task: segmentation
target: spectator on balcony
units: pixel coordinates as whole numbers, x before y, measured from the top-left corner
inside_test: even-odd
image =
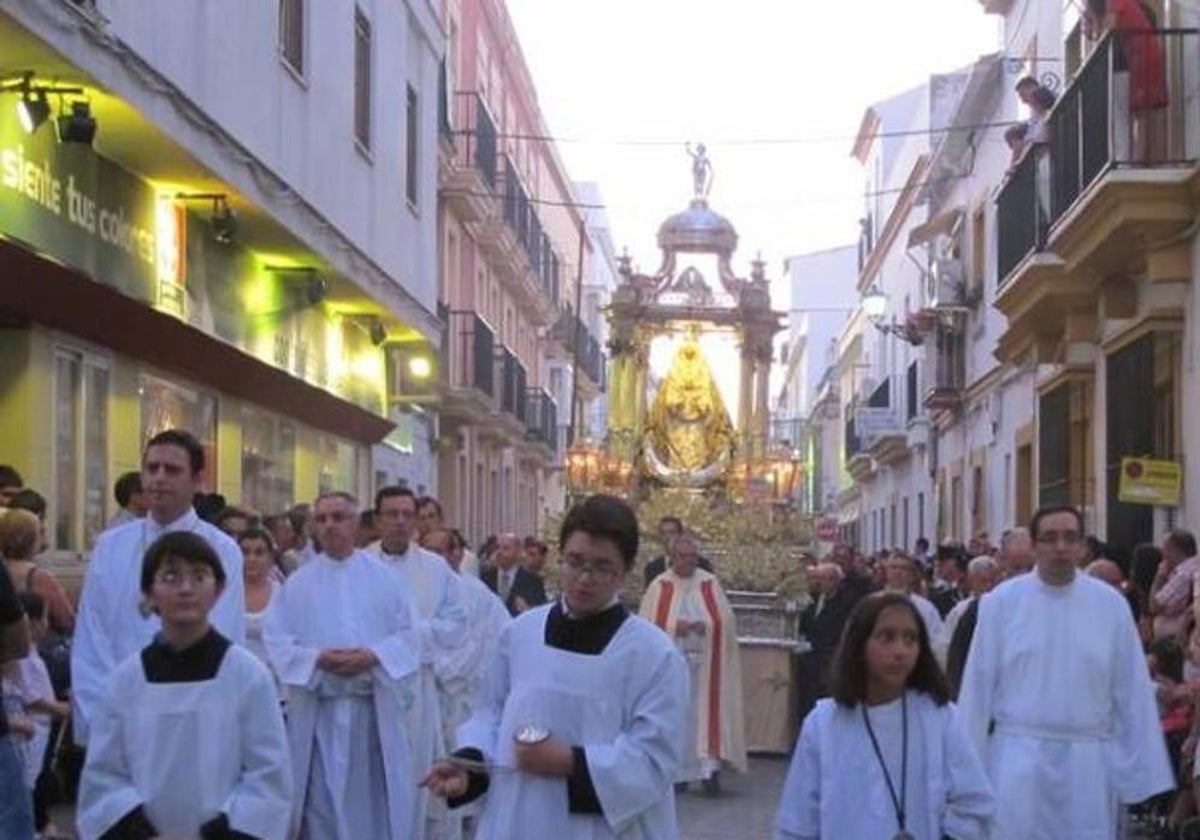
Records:
[[[1024,147],[1028,148],[1049,142],[1048,116],[1056,101],[1055,93],[1031,76],[1026,76],[1018,81],[1015,90],[1021,102],[1029,108],[1030,117],[1026,124]]]
[[[1029,126],[1024,122],[1009,125],[1004,134],[1004,139],[1010,150],[1011,155],[1009,168],[1006,174],[1011,175],[1024,153]]]
[[[1166,77],[1165,55],[1155,15],[1146,4],[1137,0],[1085,0],[1084,31],[1091,38],[1098,39],[1110,32],[1116,33],[1113,49],[1112,110],[1114,121],[1113,153],[1116,161],[1149,162],[1164,156],[1155,146],[1156,135],[1162,134],[1155,130],[1156,114],[1167,106],[1169,99]]]

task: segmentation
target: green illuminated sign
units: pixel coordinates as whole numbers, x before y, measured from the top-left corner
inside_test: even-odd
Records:
[[[154,304],[156,292],[156,196],[153,188],[83,144],[59,143],[49,122],[30,136],[21,129],[11,109],[0,109],[0,236],[17,240],[130,296]]]

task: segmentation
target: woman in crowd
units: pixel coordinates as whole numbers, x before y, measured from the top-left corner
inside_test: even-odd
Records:
[[[241,534],[238,540],[244,559],[243,572],[245,591],[246,647],[252,652],[270,669],[270,664],[263,639],[263,622],[273,600],[281,585],[274,572],[278,571],[278,552],[273,538],[269,532],[260,528],[252,528]],[[282,700],[283,694],[282,686],[276,678],[276,686]]]
[[[9,575],[17,589],[37,593],[46,602],[49,630],[59,636],[68,636],[73,632],[75,620],[74,609],[58,581],[51,572],[37,567],[33,559],[38,552],[41,539],[42,527],[38,517],[26,510],[11,510],[0,516],[0,552]]]

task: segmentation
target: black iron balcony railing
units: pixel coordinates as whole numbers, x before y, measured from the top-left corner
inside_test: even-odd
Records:
[[[1025,257],[1036,250],[1041,250],[1044,245],[1047,226],[1048,174],[1049,159],[1046,146],[1039,145],[1029,150],[1018,163],[1001,189],[997,199],[997,254],[998,282],[1002,286]]]
[[[862,452],[862,443],[856,431],[856,426],[853,415],[853,407],[850,407],[849,414],[844,424],[844,460],[849,460]]]
[[[919,408],[919,376],[918,372],[919,366],[917,361],[912,361],[907,369],[906,376],[906,420],[912,421],[916,416]]]
[[[526,371],[515,355],[506,347],[501,346],[496,351],[496,374],[499,380],[497,387],[501,411],[512,415],[524,424],[526,417]]]
[[[557,451],[558,445],[557,407],[555,401],[544,388],[529,389],[528,396],[526,422],[527,434],[530,439],[536,440],[546,445],[553,451]]]
[[[1200,44],[1200,31],[1193,29],[1159,29],[1108,33],[1098,45],[1058,99],[1047,119],[1045,143],[1031,149],[1019,163],[998,195],[998,272],[1001,285],[1028,254],[1043,247],[1049,231],[1102,176],[1115,169],[1191,166],[1200,156],[1200,113],[1195,94],[1200,85],[1200,64],[1194,59]]]
[[[439,65],[438,90],[438,118],[439,140],[454,144],[453,129],[450,121],[449,104],[448,77],[446,61],[444,57]]]
[[[530,267],[547,297],[553,300],[557,299],[559,261],[549,238],[545,233],[535,210],[533,202],[523,184],[511,159],[505,156],[504,161],[505,184],[504,205],[504,218],[520,243],[529,261]]]
[[[451,388],[473,388],[489,396],[495,396],[495,339],[493,330],[478,314],[471,311],[450,310],[448,314],[448,327],[446,331],[446,340],[450,364],[446,367],[447,383]]]
[[[456,112],[459,142],[457,146],[461,164],[475,167],[491,190],[496,190],[498,178],[498,150],[496,125],[479,93],[460,91],[455,94]]]

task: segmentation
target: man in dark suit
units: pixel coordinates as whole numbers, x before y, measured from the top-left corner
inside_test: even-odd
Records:
[[[846,584],[841,568],[832,563],[821,563],[809,568],[807,576],[811,601],[800,616],[799,631],[809,644],[808,650],[801,654],[799,663],[801,674],[800,719],[806,716],[817,700],[828,695],[826,673],[837,647],[850,612],[858,599],[857,591]]]
[[[515,534],[507,533],[499,537],[496,548],[492,556],[492,565],[481,574],[482,581],[499,596],[514,617],[529,609],[546,603],[547,599],[544,584],[540,577],[522,568],[523,551],[522,543]]]
[[[683,534],[683,523],[678,517],[670,516],[663,516],[659,523],[659,536],[665,552],[648,563],[644,569],[644,584],[647,589],[651,582],[667,570],[667,558],[670,554],[674,540]],[[713,569],[711,563],[707,558],[700,556],[697,561],[700,568],[712,573]]]
[[[936,576],[929,599],[938,610],[940,617],[944,620],[955,605],[967,597],[964,587],[967,565],[970,558],[960,546],[950,544],[938,545],[936,559]]]

